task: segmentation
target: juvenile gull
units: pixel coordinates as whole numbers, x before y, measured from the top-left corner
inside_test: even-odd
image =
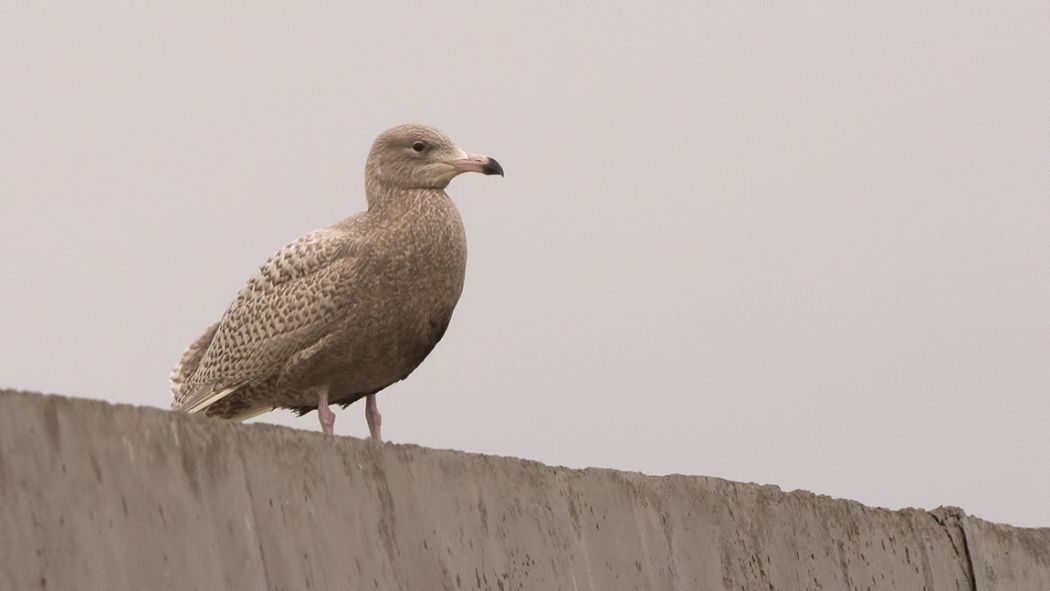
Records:
[[[364,397],[370,437],[381,440],[381,417],[374,398],[378,391],[409,376],[442,338],[463,288],[467,245],[459,212],[444,189],[454,177],[464,172],[503,175],[502,167],[492,158],[464,152],[444,133],[422,125],[402,125],[383,132],[372,145],[364,172],[368,210],[301,237],[276,252],[245,285],[223,316],[186,349],[170,376],[174,409],[241,420],[278,408],[288,408],[303,414],[316,408],[323,431],[332,435],[335,417],[328,404],[348,405]]]

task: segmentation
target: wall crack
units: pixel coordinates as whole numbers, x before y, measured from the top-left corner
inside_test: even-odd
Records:
[[[968,579],[970,591],[978,591],[974,565],[969,542],[963,520],[967,515],[960,507],[948,507],[941,507],[929,512],[935,521],[944,528],[947,535],[957,556],[964,561],[965,574]]]
[[[256,540],[261,562],[263,566],[263,578],[267,589],[272,589],[270,582],[265,551],[263,545],[262,538],[259,533],[259,521],[257,517],[256,504],[249,480],[248,463],[244,453],[245,446],[237,445],[238,455],[242,463],[242,470],[244,486],[251,508],[252,532]]]

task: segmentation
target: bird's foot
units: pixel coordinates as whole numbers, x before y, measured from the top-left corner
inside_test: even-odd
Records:
[[[327,390],[323,388],[319,394],[318,406],[317,410],[319,419],[323,432],[329,435],[334,435],[334,431],[335,413],[329,408],[328,401]]]
[[[319,419],[323,432],[329,435],[334,435],[334,429],[335,415],[333,411],[326,406],[325,406],[318,409]]]
[[[366,398],[366,406],[365,413],[371,437],[375,442],[382,442],[381,433],[381,429],[382,417],[380,413],[375,399],[375,395],[368,395]]]

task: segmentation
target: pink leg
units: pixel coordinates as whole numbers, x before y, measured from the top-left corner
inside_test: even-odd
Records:
[[[377,442],[382,441],[381,436],[381,428],[382,418],[377,406],[375,395],[368,395],[366,398],[366,408],[365,412],[371,438]]]
[[[318,407],[317,409],[320,423],[324,432],[329,435],[334,435],[334,431],[335,413],[329,408],[328,397],[328,390],[326,386],[319,389],[318,400]]]

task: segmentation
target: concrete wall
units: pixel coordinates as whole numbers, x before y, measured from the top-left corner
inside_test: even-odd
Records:
[[[808,493],[702,477],[652,477],[608,470],[570,470],[519,460],[337,438],[265,425],[247,425],[93,401],[3,391],[0,399],[0,587],[7,589],[550,589],[578,590],[653,589],[1050,590],[1050,529],[1023,529],[989,523],[954,509],[889,511]]]

